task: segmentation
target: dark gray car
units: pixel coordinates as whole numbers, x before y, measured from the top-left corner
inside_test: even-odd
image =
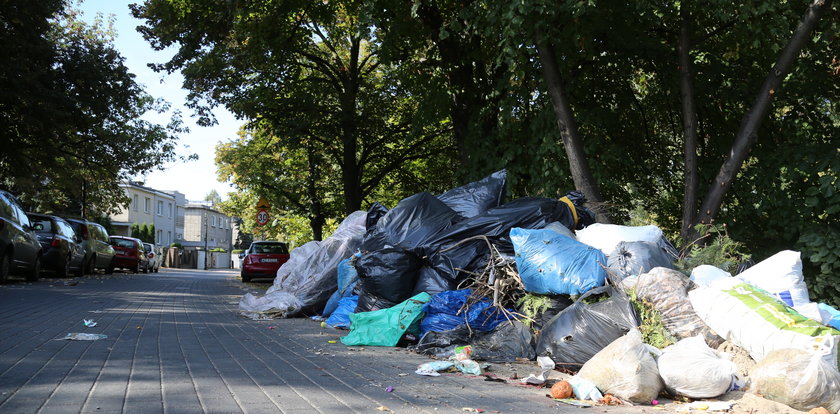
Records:
[[[57,216],[33,213],[27,213],[42,248],[42,268],[54,271],[57,277],[65,277],[72,272],[76,277],[83,276],[85,261],[85,252],[81,242],[81,237],[77,236],[71,225],[65,220]]]
[[[39,243],[28,218],[16,198],[6,191],[0,190],[0,282],[5,282],[10,274],[16,274],[23,273],[28,281],[37,281],[40,273],[41,247]]]
[[[115,265],[115,249],[111,246],[108,233],[101,225],[87,220],[75,218],[66,218],[73,228],[77,235],[81,237],[82,241],[82,245],[85,251],[85,274],[93,274],[96,269],[103,269],[108,274],[113,273]]]

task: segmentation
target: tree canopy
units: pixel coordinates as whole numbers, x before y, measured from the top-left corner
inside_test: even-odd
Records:
[[[99,19],[93,26],[83,23],[77,11],[61,0],[4,2],[0,9],[0,48],[3,58],[0,64],[0,87],[4,91],[0,100],[0,184],[18,195],[33,210],[89,215],[116,211],[126,201],[124,192],[117,184],[131,176],[147,172],[174,158],[175,135],[182,130],[177,115],[169,125],[158,125],[141,119],[143,113],[166,110],[166,104],[155,100],[145,92],[125,66],[124,59],[113,45],[113,30],[109,22]]]

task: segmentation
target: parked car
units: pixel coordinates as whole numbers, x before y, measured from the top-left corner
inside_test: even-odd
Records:
[[[104,227],[98,224],[84,219],[72,218],[64,218],[70,223],[77,235],[82,239],[82,243],[85,253],[85,259],[84,274],[93,274],[96,269],[103,269],[108,274],[113,273],[114,267],[115,252],[113,247],[111,246],[109,236]]]
[[[149,273],[149,262],[143,244],[139,239],[125,236],[110,236],[110,240],[113,247],[116,252],[114,267],[128,269],[136,273],[142,272]]]
[[[0,190],[0,282],[5,282],[10,274],[16,274],[23,273],[28,281],[37,281],[40,275],[41,259],[41,246],[26,214],[17,199],[8,192]]]
[[[26,213],[29,219],[42,249],[42,268],[54,271],[57,277],[66,277],[72,271],[75,276],[82,276],[84,272],[85,256],[84,248],[81,243],[81,238],[77,236],[70,223],[59,217],[49,215],[33,213]]]
[[[266,278],[275,279],[278,268],[289,259],[289,253],[287,244],[282,242],[274,241],[260,241],[258,242],[253,242],[245,252],[241,255],[242,259],[241,270],[241,278],[243,282],[248,282],[254,278]]]
[[[160,249],[156,247],[149,243],[143,243],[144,248],[146,252],[148,260],[148,267],[149,271],[157,273],[161,265],[161,260]]]

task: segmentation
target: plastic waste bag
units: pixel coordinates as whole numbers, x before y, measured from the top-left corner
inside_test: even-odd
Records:
[[[780,349],[771,352],[762,360],[757,363],[750,373],[750,392],[759,394],[765,398],[785,404],[798,410],[808,410],[819,407],[825,408],[832,413],[840,412],[840,373],[835,365],[827,363],[822,355],[797,349]]]
[[[625,226],[621,225],[596,223],[576,232],[578,241],[594,247],[601,250],[606,255],[610,255],[616,248],[620,242],[642,241],[655,243],[670,251],[673,247],[665,238],[663,232],[656,225],[636,226]]]
[[[700,287],[689,292],[689,298],[699,317],[713,330],[721,336],[747,351],[754,360],[761,361],[771,352],[778,349],[792,348],[815,352],[830,343],[830,349],[826,354],[826,363],[837,364],[837,342],[840,337],[840,332],[809,319],[757,288],[733,278],[720,280],[708,288]]]
[[[615,340],[639,325],[638,316],[626,294],[608,286],[593,289],[583,295],[572,305],[550,320],[540,332],[537,342],[536,354],[551,356],[560,368],[571,370],[577,370],[594,355]],[[608,294],[609,298],[599,302],[587,304],[586,300],[602,294]]]
[[[608,268],[607,270],[611,281],[616,284],[622,280],[628,277],[645,273],[657,267],[673,268],[674,257],[670,255],[660,246],[656,243],[640,241],[622,242],[618,243],[615,250],[610,254],[607,262]]]
[[[492,302],[487,297],[472,304],[462,313],[461,309],[466,305],[468,299],[472,293],[472,289],[461,289],[463,290],[446,291],[434,295],[424,307],[424,317],[421,323],[421,336],[430,331],[445,331],[453,329],[459,325],[466,324],[472,329],[478,331],[491,331],[500,323],[507,320],[499,310],[492,306]]]
[[[445,371],[449,369],[454,367],[455,363],[451,361],[432,361],[419,365],[415,372],[415,373],[419,375],[430,376],[440,376],[439,371]]]
[[[717,397],[727,392],[733,382],[737,369],[736,365],[728,359],[728,355],[712,350],[706,343],[703,337],[699,335],[684,339],[662,350],[662,354],[657,360],[659,372],[666,388],[670,393],[696,399]]]
[[[591,381],[578,376],[574,376],[567,379],[573,390],[576,399],[581,400],[589,400],[597,402],[603,398],[603,396],[597,386]]]
[[[340,299],[338,303],[337,307],[325,322],[327,324],[336,328],[349,328],[351,324],[350,315],[353,314],[357,306],[358,300],[358,296],[352,295]]]
[[[688,296],[688,292],[693,286],[692,282],[682,273],[676,270],[659,267],[639,276],[636,288],[636,294],[638,298],[651,304],[661,315],[663,325],[668,333],[679,339],[688,338],[697,335],[702,335],[708,344],[716,348],[725,340],[719,336],[697,315]]]
[[[721,279],[727,278],[733,276],[726,271],[715,266],[709,265],[700,265],[691,270],[690,279],[699,286],[709,287],[713,283]]]
[[[323,317],[328,318],[337,307],[341,298],[352,295],[358,280],[358,274],[354,265],[356,259],[361,256],[361,253],[357,253],[352,256],[339,262],[337,269],[337,274],[338,288],[330,298],[321,314]]]
[[[738,274],[735,278],[760,288],[791,307],[807,304],[810,300],[807,288],[804,282],[800,252],[784,250],[766,259]]]
[[[595,384],[602,393],[615,395],[616,397],[636,403],[648,404],[657,397],[664,386],[660,377],[656,361],[650,353],[659,351],[643,343],[641,333],[634,328],[621,338],[615,340],[585,363],[576,376],[590,381]]]
[[[436,197],[443,202],[463,217],[468,218],[476,216],[491,208],[499,206],[503,203],[505,193],[506,175],[506,170],[500,170],[482,179],[448,191]]]
[[[494,362],[512,362],[522,358],[532,360],[537,357],[534,348],[534,339],[530,329],[520,322],[515,321],[511,323],[501,323],[494,330],[487,332],[471,331],[463,324],[446,331],[429,331],[424,334],[414,349],[417,353],[444,358],[452,356],[456,347],[463,345],[471,345],[473,349],[473,359]]]
[[[355,313],[350,315],[351,325],[351,330],[349,334],[341,338],[342,343],[349,346],[356,345],[379,346],[395,346],[405,333],[415,334],[419,332],[419,322],[423,315],[422,310],[423,305],[431,299],[430,295],[421,293],[393,307],[371,312]]]
[[[368,230],[361,248],[367,252],[377,251],[387,247],[400,247],[421,256],[427,254],[423,249],[433,249],[433,245],[429,243],[454,223],[463,219],[457,213],[444,203],[428,193],[422,192],[403,199],[392,209],[379,218],[374,227]]]
[[[602,286],[606,279],[605,267],[607,258],[598,250],[550,230],[542,229],[533,230],[514,227],[509,234],[515,250],[517,267],[526,291],[539,294],[560,294],[579,295],[595,287]]]
[[[287,317],[302,313],[307,314],[321,311],[332,294],[337,288],[337,266],[340,261],[350,256],[359,246],[365,231],[366,212],[357,211],[347,217],[330,237],[320,242],[310,242],[291,251],[290,260],[278,268],[278,275],[272,286],[261,300],[247,295],[240,301],[240,310],[243,315],[253,318],[274,317]]]
[[[388,308],[411,297],[416,283],[419,269],[421,263],[419,258],[413,254],[400,248],[387,248],[368,253],[358,258],[355,265],[359,278],[357,291],[360,298],[356,312],[367,312],[373,310]]]

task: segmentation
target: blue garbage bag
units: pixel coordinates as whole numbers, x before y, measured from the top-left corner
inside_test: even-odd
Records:
[[[353,314],[358,302],[358,296],[352,295],[340,299],[336,308],[325,322],[327,324],[336,328],[349,328],[351,324],[350,315]]]
[[[488,297],[471,305],[465,313],[458,314],[459,310],[463,307],[469,296],[473,293],[471,289],[445,291],[433,295],[430,301],[422,308],[425,315],[420,324],[420,337],[430,331],[440,332],[450,330],[460,325],[468,324],[474,330],[485,332],[495,329],[498,324],[507,320],[499,310],[493,307]]]
[[[510,238],[514,246],[516,263],[526,291],[538,294],[550,295],[559,294],[580,295],[596,287],[604,285],[607,275],[605,269],[607,262],[606,256],[599,250],[553,231],[542,229],[534,230],[516,227],[510,230]]]
[[[352,261],[362,255],[359,251],[352,256],[339,262],[337,269],[337,280],[338,288],[331,296],[327,302],[324,309],[320,314],[324,317],[328,317],[334,312],[338,305],[340,299],[344,297],[351,296],[358,280],[358,274]]]

